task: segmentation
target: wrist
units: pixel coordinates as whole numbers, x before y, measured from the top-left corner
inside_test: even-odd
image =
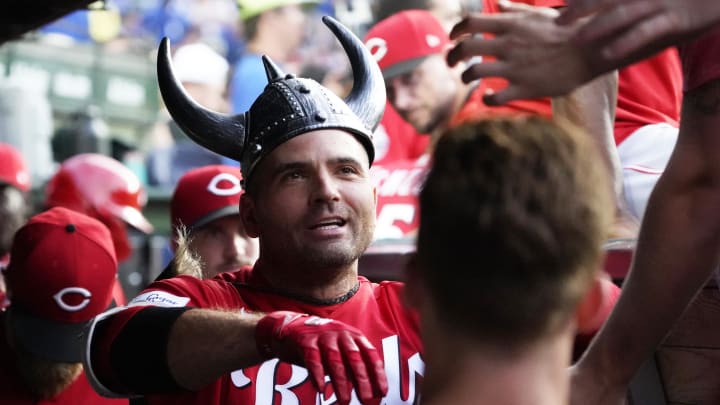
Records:
[[[255,328],[255,338],[257,350],[263,359],[268,359],[276,357],[275,343],[282,338],[282,331],[284,327],[293,321],[305,315],[289,311],[276,311],[265,315],[258,322]]]

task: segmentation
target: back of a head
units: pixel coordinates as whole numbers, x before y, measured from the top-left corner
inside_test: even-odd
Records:
[[[138,177],[132,171],[117,160],[101,154],[88,153],[74,156],[64,161],[47,185],[45,207],[64,207],[84,214],[99,220],[109,228],[113,238],[118,259],[122,261],[130,255],[132,248],[125,227],[128,224],[147,234],[153,232],[153,226],[142,213],[142,209],[146,203],[147,197],[143,186]]]
[[[144,232],[148,233],[152,232],[152,226],[142,214],[141,210],[147,200],[144,188],[139,179],[131,170],[113,158],[98,154],[80,154],[72,157],[63,162],[59,169],[49,182],[46,191],[46,207],[62,206],[92,216],[95,212],[106,213],[120,218],[129,224]]]
[[[507,118],[470,123],[451,129],[442,136],[433,155],[433,164],[420,197],[421,221],[417,244],[417,270],[427,286],[434,305],[442,310],[449,328],[488,342],[522,344],[555,332],[569,320],[600,264],[602,243],[612,216],[613,207],[607,175],[588,137],[576,130],[564,127],[540,118]]]

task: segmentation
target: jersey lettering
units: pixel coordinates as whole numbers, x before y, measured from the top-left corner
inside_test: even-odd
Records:
[[[303,367],[292,365],[288,378],[278,383],[279,368],[285,364],[276,359],[271,359],[261,364],[257,369],[255,381],[248,377],[245,370],[236,370],[230,374],[233,385],[239,389],[254,389],[255,395],[254,405],[300,405],[301,399],[295,389],[299,388],[304,384],[310,385],[308,371]],[[388,393],[381,403],[387,405],[410,404],[414,403],[417,393],[417,380],[424,375],[424,363],[419,353],[414,354],[407,359],[407,375],[402,374],[399,340],[397,336],[391,336],[382,340],[383,352],[389,387]],[[333,405],[338,403],[329,379],[326,375],[323,392],[315,394],[315,405]],[[353,389],[351,400],[351,405],[361,405]],[[245,369],[251,374],[255,370]]]

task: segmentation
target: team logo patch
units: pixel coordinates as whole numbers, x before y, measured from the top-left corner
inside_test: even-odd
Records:
[[[189,298],[178,296],[161,291],[151,291],[139,295],[129,302],[129,306],[136,305],[150,305],[166,307],[184,307],[190,300]]]
[[[210,193],[219,196],[229,196],[239,194],[242,190],[240,178],[228,173],[218,173],[209,183],[207,188]]]
[[[386,55],[388,51],[388,47],[386,42],[383,38],[374,37],[366,40],[366,47],[378,63]]]
[[[92,295],[87,289],[79,287],[69,287],[61,290],[52,297],[58,305],[60,307],[64,310],[70,312],[74,312],[79,311],[85,308],[90,303],[90,299]],[[79,303],[75,305],[68,304],[65,299],[65,296],[69,294],[76,294],[82,296],[84,299]]]

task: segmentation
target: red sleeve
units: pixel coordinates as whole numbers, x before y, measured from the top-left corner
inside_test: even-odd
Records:
[[[104,395],[113,396],[125,394],[133,389],[124,387],[123,380],[113,366],[112,355],[113,346],[121,335],[128,333],[128,327],[141,311],[150,307],[162,307],[175,309],[184,307],[223,308],[241,308],[243,304],[234,287],[231,283],[220,280],[209,282],[200,280],[189,276],[180,276],[173,278],[153,283],[134,299],[130,302],[129,306],[122,308],[116,308],[98,316],[89,333],[87,346],[88,354],[86,362],[88,377],[95,388]]]

